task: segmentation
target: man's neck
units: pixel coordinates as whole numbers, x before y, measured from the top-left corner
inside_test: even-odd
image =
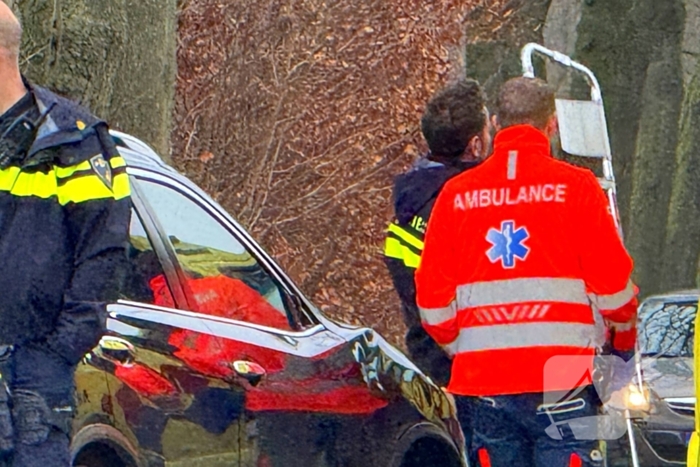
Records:
[[[20,73],[16,66],[9,66],[1,56],[0,59],[0,83],[4,84],[0,88],[0,116],[8,110],[22,98],[28,91],[24,84]]]

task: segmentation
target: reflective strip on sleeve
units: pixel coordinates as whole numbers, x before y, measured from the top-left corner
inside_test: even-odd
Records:
[[[89,200],[113,198],[114,194],[107,185],[95,175],[87,175],[68,180],[66,183],[59,187],[58,192],[58,197],[60,205],[65,205],[71,202],[76,203],[84,202]]]
[[[384,255],[388,257],[403,260],[403,249],[401,248],[401,244],[396,238],[388,237],[385,242]]]
[[[87,171],[92,171],[91,165],[89,161],[85,161],[78,164],[72,166],[66,167],[57,167],[54,169],[57,178],[67,178],[73,175],[78,172]]]
[[[131,193],[128,175],[124,172],[120,173],[115,173],[113,177],[111,190],[97,175],[85,175],[69,179],[57,188],[56,193],[58,197],[59,204],[64,205],[71,203],[79,203],[92,200],[107,199],[119,200],[128,197]]]
[[[131,192],[128,177],[125,171],[126,163],[122,157],[116,156],[109,159],[112,178],[109,187],[104,180],[97,175],[89,161],[82,162],[74,166],[63,168],[55,168],[56,177],[58,181],[58,187],[57,192],[60,204],[77,203],[93,200],[111,198],[117,200],[127,197]]]
[[[610,328],[615,330],[617,332],[623,332],[630,331],[636,328],[636,315],[635,318],[625,323],[618,323],[610,321],[609,324]]]
[[[126,162],[123,158],[119,156],[114,156],[116,157],[113,157],[109,160],[110,164],[110,166],[114,169],[122,167],[126,167]]]
[[[419,307],[419,311],[422,322],[428,325],[435,326],[439,325],[455,318],[456,316],[456,302],[453,300],[447,307],[437,308],[423,308]]]
[[[92,167],[89,161],[84,161],[80,163],[73,166],[65,167],[56,167],[55,169],[56,177],[61,179],[70,177],[75,174],[79,172],[92,172]],[[126,167],[126,161],[120,156],[116,156],[109,159],[110,165],[112,169]]]
[[[131,195],[130,184],[129,179],[127,173],[120,173],[114,175],[113,183],[112,184],[114,199],[119,200],[127,197]]]
[[[88,160],[72,167],[62,168],[57,167],[46,173],[40,171],[34,172],[23,172],[17,167],[10,167],[0,171],[0,191],[10,192],[13,196],[48,198],[56,195],[60,204],[64,205],[70,202],[76,203],[96,199],[112,198],[118,200],[129,196],[131,192],[128,177],[124,168],[126,164],[123,158],[117,156],[109,161],[115,170],[112,171],[111,190],[101,178],[96,175]]]
[[[395,223],[391,223],[388,228],[388,231],[394,234],[402,240],[412,246],[421,251],[424,249],[424,242]]]
[[[476,307],[515,304],[527,302],[554,302],[589,305],[590,301],[586,293],[584,281],[577,279],[554,278],[520,278],[516,279],[480,282],[459,286],[457,290],[458,309]]]
[[[421,257],[404,244],[402,244],[400,240],[389,236],[386,240],[384,254],[388,257],[402,260],[407,267],[417,269],[419,266]]]
[[[600,311],[608,311],[617,310],[632,300],[635,294],[634,285],[630,279],[627,284],[624,290],[614,294],[606,295],[602,295],[590,294],[590,299]]]
[[[569,323],[549,323],[531,322],[526,323],[471,327],[461,329],[457,341],[450,345],[454,347],[457,353],[494,350],[500,350],[516,348],[564,346],[568,347],[589,348],[594,348],[603,344],[603,337],[596,332],[596,327],[591,324]]]
[[[448,344],[443,345],[441,346],[442,348],[448,356],[453,357],[458,351],[458,347],[459,339],[456,339],[456,340]]]
[[[405,243],[394,234],[390,233],[386,240],[384,247],[384,256],[391,258],[402,260],[406,267],[416,269],[420,266],[420,254],[416,252],[416,248]]]

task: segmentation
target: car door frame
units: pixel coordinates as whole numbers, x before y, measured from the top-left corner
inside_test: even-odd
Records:
[[[231,227],[213,206],[187,190],[179,189],[183,184],[157,173],[142,169],[135,169],[129,174],[132,181],[132,200],[135,212],[160,263],[175,301],[176,309],[152,304],[122,299],[107,306],[106,334],[126,339],[142,337],[142,329],[129,323],[130,319],[136,319],[172,327],[210,334],[223,338],[253,343],[262,347],[307,358],[313,358],[346,343],[345,339],[322,324],[319,320],[313,325],[297,331],[291,331],[189,311],[187,296],[182,285],[184,274],[173,249],[166,237],[167,233],[145,200],[145,196],[133,179],[139,175],[149,181],[156,180],[188,197],[210,215],[219,214],[213,217],[250,252],[268,274],[272,276],[283,294],[292,293],[293,283],[276,269],[265,254],[260,254],[260,248]],[[129,452],[136,452],[129,441],[123,446],[130,448]],[[87,433],[93,433],[96,427],[88,427]],[[76,454],[84,447],[75,445]],[[131,455],[138,464],[143,460]]]
[[[263,331],[261,335],[266,337],[255,344],[272,349],[279,349],[279,342],[282,341],[289,346],[285,349],[298,356],[314,357],[347,342],[347,330],[353,329],[352,336],[365,328],[339,325],[325,318],[298,289],[294,283],[252,238],[222,209],[195,185],[184,177],[167,175],[140,167],[128,166],[127,171],[130,177],[137,213],[144,223],[144,228],[159,258],[163,255],[162,265],[164,269],[171,269],[167,278],[174,281],[170,288],[182,294],[177,309],[120,299],[116,304],[108,306],[109,316],[106,329],[128,336],[129,328],[118,320],[118,315],[124,315],[126,310],[130,308],[137,312],[148,310],[159,311],[172,314],[176,322],[180,316],[196,318],[204,322],[233,324],[242,328]],[[314,324],[299,329],[287,330],[261,325],[239,320],[233,320],[191,311],[191,307],[183,308],[189,304],[182,283],[186,278],[168,238],[167,233],[152,210],[138,184],[138,178],[163,185],[187,197],[212,217],[250,253],[274,281],[288,300],[284,300],[286,306],[297,306],[301,308],[299,312],[310,318]],[[325,333],[319,341],[325,342],[327,346],[315,346],[311,341]],[[160,320],[161,324],[176,326]],[[229,336],[220,337],[234,338]]]
[[[139,199],[139,208],[145,211],[151,222],[152,230],[149,234],[157,237],[159,243],[168,256],[168,263],[173,265],[179,282],[178,287],[185,297],[184,303],[191,311],[193,307],[183,285],[186,279],[185,273],[168,237],[165,229],[158,220],[157,215],[150,206],[146,197],[138,187],[139,179],[158,184],[176,192],[193,202],[216,222],[251,254],[259,265],[273,280],[280,290],[288,319],[291,318],[295,326],[295,333],[321,324],[325,326],[327,322],[298,288],[258,244],[249,236],[245,230],[211,199],[187,179],[165,175],[161,173],[137,167],[131,167],[127,169],[132,181],[132,186]],[[308,323],[305,328],[303,317]]]
[[[133,184],[133,180],[130,176],[131,188],[131,200],[133,205],[133,209],[144,229],[147,236],[147,239],[158,259],[166,279],[166,281],[176,305],[180,307],[188,306],[188,301],[180,279],[180,268],[173,261],[167,245],[159,233],[159,226],[157,218],[153,217],[152,212],[144,201],[144,197],[137,184]]]

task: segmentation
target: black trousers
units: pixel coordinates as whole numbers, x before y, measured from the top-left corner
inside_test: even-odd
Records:
[[[470,423],[473,429],[473,434],[471,450],[473,456],[476,450],[483,448],[488,452],[491,467],[567,467],[571,466],[590,467],[601,467],[603,463],[603,455],[599,448],[600,442],[584,433],[582,437],[576,428],[597,428],[596,419],[600,402],[593,388],[591,387],[583,390],[576,398],[577,403],[571,405],[575,410],[548,413],[537,410],[545,400],[556,401],[556,397],[545,398],[543,393],[532,393],[478,398],[461,396],[456,397],[459,408],[465,405],[469,407],[468,420],[464,420],[465,411],[458,414],[461,423]]]
[[[74,368],[53,352],[30,348],[17,347],[4,361],[0,362],[0,371],[11,392],[10,402],[12,417],[14,449],[4,460],[4,467],[70,467],[70,430],[75,408],[74,397]]]
[[[432,378],[436,384],[444,387],[448,385],[450,379],[452,362],[445,352],[427,333],[419,323],[417,326],[410,327],[406,335],[406,345],[410,358],[421,370]]]

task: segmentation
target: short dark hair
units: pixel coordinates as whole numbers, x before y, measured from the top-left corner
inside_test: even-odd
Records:
[[[555,92],[544,80],[537,78],[518,77],[509,80],[503,84],[498,95],[496,104],[499,123],[502,128],[520,124],[529,124],[543,130],[555,112]]]
[[[486,99],[484,92],[477,81],[465,78],[447,86],[436,93],[429,101],[421,119],[421,127],[423,135],[433,156],[448,158],[456,158],[461,156],[472,138],[482,132],[485,126],[487,117],[484,110]]]

